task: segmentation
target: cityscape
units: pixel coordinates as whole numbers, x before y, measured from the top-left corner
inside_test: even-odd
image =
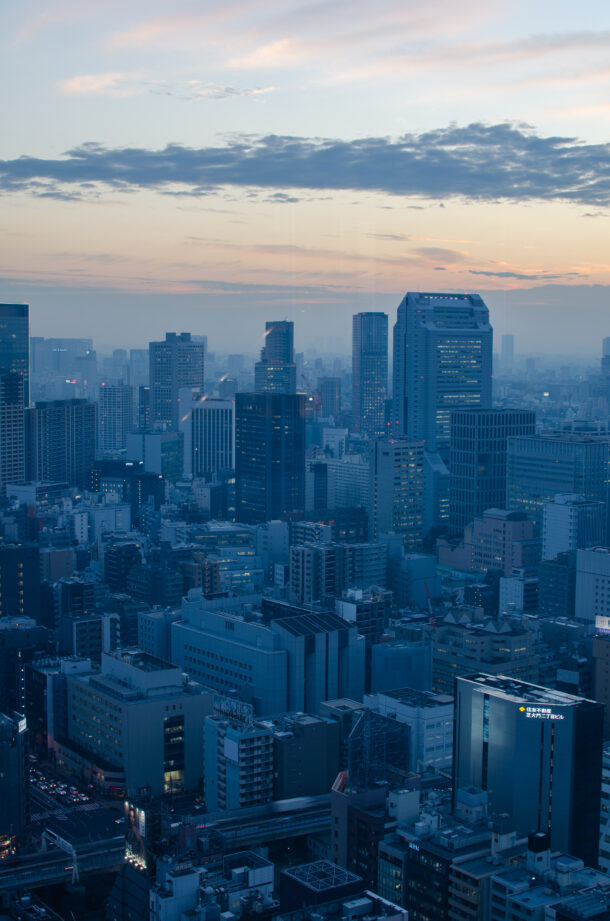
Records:
[[[28,304],[0,304],[0,893],[8,917],[104,919],[312,918],[470,919],[610,917],[610,430],[610,336],[600,341],[600,358],[587,368],[523,359],[510,333],[495,343],[487,305],[479,294],[407,292],[391,318],[378,310],[352,315],[352,356],[298,351],[292,320],[265,320],[260,355],[216,352],[205,333],[171,331],[147,347],[97,352],[91,339],[33,336]]]
[[[610,6],[599,3],[378,0],[260,0],[32,0],[0,8],[0,65],[4,71],[0,175],[0,921],[610,921],[610,142]]]

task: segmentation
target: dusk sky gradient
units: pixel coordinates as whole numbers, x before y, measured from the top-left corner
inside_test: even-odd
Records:
[[[600,355],[600,338],[610,333],[610,5],[600,2],[408,2],[347,0],[198,3],[29,0],[0,7],[3,92],[0,150],[0,299],[30,302],[33,335],[92,335],[97,345],[141,346],[170,329],[208,333],[212,350],[255,351],[265,319],[295,319],[297,347],[347,349],[351,314],[362,309],[388,310],[391,323],[404,290],[478,290],[490,305],[496,332],[515,332],[518,351]]]

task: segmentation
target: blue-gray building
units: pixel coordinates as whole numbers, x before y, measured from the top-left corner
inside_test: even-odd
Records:
[[[353,316],[352,359],[352,412],[354,428],[358,431],[370,436],[380,436],[385,434],[385,400],[387,395],[388,377],[388,316],[380,312],[362,312]]]
[[[496,814],[510,814],[515,831],[523,835],[533,832],[548,832],[552,848],[580,857],[587,866],[597,867],[599,836],[604,706],[600,703],[506,677],[474,674],[456,679],[455,732],[453,771],[453,791],[474,785],[488,792],[490,809]]]

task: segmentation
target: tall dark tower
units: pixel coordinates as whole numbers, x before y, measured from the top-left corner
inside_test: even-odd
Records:
[[[305,510],[305,433],[304,396],[300,394],[254,393],[238,393],[236,397],[235,415],[236,517],[239,522],[257,524]]]
[[[352,360],[352,410],[354,429],[371,437],[377,437],[385,434],[385,401],[387,393],[388,375],[388,315],[378,312],[363,312],[353,316]]]
[[[265,344],[261,352],[261,360],[255,364],[255,392],[296,394],[296,367],[294,359],[294,324],[290,321],[266,322]]]
[[[14,371],[20,373],[23,378],[23,395],[25,407],[29,404],[29,367],[30,363],[29,344],[29,306],[25,304],[0,304],[0,375]]]

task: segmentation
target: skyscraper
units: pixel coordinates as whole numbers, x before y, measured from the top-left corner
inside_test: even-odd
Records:
[[[409,292],[399,305],[394,332],[393,355],[393,420],[397,434],[424,440],[428,451],[448,452],[450,436],[450,418],[452,410],[471,408],[490,409],[491,402],[493,334],[486,305],[478,295],[419,293]]]
[[[260,361],[255,364],[255,392],[295,394],[296,390],[296,366],[294,358],[294,324],[290,321],[275,321],[266,323],[265,344],[261,352]]]
[[[123,450],[126,446],[128,434],[134,429],[134,411],[133,386],[122,383],[113,384],[103,381],[99,388],[98,411],[98,447],[100,452],[115,452]]]
[[[6,484],[16,484],[23,483],[25,476],[25,426],[24,393],[24,376],[17,370],[0,373],[0,494],[5,495]]]
[[[405,548],[410,551],[420,549],[423,536],[424,490],[424,446],[422,442],[407,438],[377,438],[371,443],[369,468],[370,473],[369,510],[369,540],[376,540],[384,533],[396,533],[401,535]]]
[[[34,407],[26,410],[26,437],[27,479],[49,482],[62,482],[82,488],[89,487],[91,469],[95,460],[96,426],[96,404],[82,399],[37,402]]]
[[[305,459],[305,435],[304,396],[299,394],[238,393],[236,397],[235,415],[236,516],[238,521],[249,523],[262,523],[304,509]]]
[[[204,395],[194,389],[182,389],[180,393],[181,416],[180,429],[184,434],[184,473],[188,476],[208,478],[216,474],[235,469],[235,405],[233,400],[206,399]]]
[[[453,775],[454,800],[460,787],[476,786],[488,792],[490,810],[497,814],[508,814],[516,831],[523,835],[539,831],[549,833],[552,848],[581,858],[587,866],[596,867],[598,856],[604,704],[505,677],[475,674],[456,679],[456,694]]]
[[[0,304],[0,374],[15,371],[21,374],[23,378],[23,390],[25,407],[29,404],[29,365],[30,361],[29,344],[29,306],[25,304]]]
[[[183,332],[179,334],[168,332],[164,341],[150,342],[149,347],[150,375],[150,424],[160,424],[178,430],[180,417],[179,392],[180,388],[195,387],[203,392],[204,388],[204,342],[198,339],[193,339],[190,333]]]
[[[352,357],[352,412],[354,429],[371,437],[386,435],[385,416],[385,401],[387,393],[388,375],[388,315],[378,312],[363,312],[353,315]]]
[[[512,370],[514,358],[514,338],[512,334],[504,334],[501,339],[501,368],[503,373],[508,373]]]
[[[456,410],[451,413],[450,457],[449,461],[450,477],[450,529],[452,534],[461,534],[466,526],[488,509],[504,507],[506,494],[506,461],[508,436],[535,435],[535,413],[531,411],[517,410],[472,409],[468,410]]]
[[[11,716],[0,713],[0,836],[18,840],[23,836],[28,816],[28,773],[26,731],[26,719],[16,712]]]

